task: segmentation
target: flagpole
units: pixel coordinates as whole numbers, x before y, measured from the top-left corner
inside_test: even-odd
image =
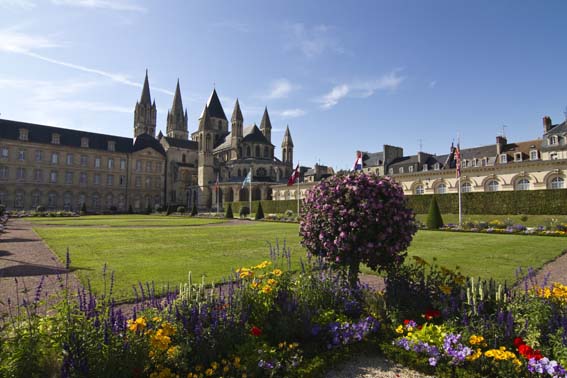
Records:
[[[252,212],[252,177],[252,168],[250,168],[249,174],[250,172],[249,190],[249,203],[250,215]]]
[[[219,180],[219,174],[217,173],[216,191],[217,209],[217,216],[219,212],[219,202],[220,198],[219,193],[220,195]]]
[[[458,192],[459,212],[459,227],[463,226],[462,225],[462,210],[461,181],[461,174],[462,176],[461,167],[461,162],[462,160],[460,148],[460,135],[458,135],[458,142],[457,146],[459,154],[459,161],[456,163],[460,165],[457,168],[459,174],[458,181]]]
[[[301,196],[299,182],[300,180],[300,178],[298,175],[297,180],[297,215],[299,219],[300,211],[300,194]],[[299,166],[299,163],[298,164]]]

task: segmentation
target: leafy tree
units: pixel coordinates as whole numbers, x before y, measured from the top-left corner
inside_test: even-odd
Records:
[[[428,229],[436,230],[443,226],[444,223],[441,214],[436,198],[434,195],[431,201],[427,218],[426,223]]]
[[[198,214],[198,210],[196,204],[193,204],[193,206],[191,212],[191,216],[196,216]]]
[[[255,215],[255,220],[259,220],[264,219],[264,214],[261,202],[259,202],[257,211]]]
[[[400,265],[407,254],[406,250],[417,230],[413,211],[407,207],[407,201],[400,186],[389,178],[380,178],[375,174],[353,172],[346,175],[335,175],[310,189],[304,201],[305,212],[300,224],[300,233],[303,238],[302,244],[312,254],[322,256],[326,262],[341,270],[348,278],[352,286],[357,283],[360,263],[364,263],[373,270],[388,270]]]
[[[242,206],[240,209],[240,210],[239,214],[241,218],[244,217],[248,216],[250,214],[250,210],[249,207],[245,206]]]
[[[225,218],[229,219],[233,219],[234,217],[232,207],[230,203],[229,202],[228,207],[225,216]]]

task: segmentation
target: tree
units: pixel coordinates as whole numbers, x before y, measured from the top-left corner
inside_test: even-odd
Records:
[[[198,210],[196,204],[193,204],[193,206],[191,212],[191,216],[196,216],[198,214]]]
[[[436,230],[443,226],[444,223],[442,217],[436,198],[434,195],[431,201],[427,218],[426,223],[428,229]]]
[[[358,281],[358,275],[361,261],[373,270],[388,270],[402,264],[407,254],[406,250],[417,230],[413,211],[407,207],[407,201],[400,186],[389,178],[380,178],[375,174],[352,172],[346,175],[336,175],[316,185],[309,190],[304,201],[304,215],[300,225],[300,233],[303,238],[302,245],[312,254],[322,256],[325,262],[342,271],[348,278],[351,285],[355,286]]]
[[[229,202],[228,207],[225,216],[225,218],[229,219],[233,219],[234,217],[232,207],[230,203]]]
[[[240,209],[240,210],[239,214],[241,218],[248,216],[250,214],[250,210],[249,207],[245,206],[242,206]]]
[[[261,202],[258,203],[258,208],[256,213],[255,214],[255,220],[259,220],[264,219],[264,214]]]

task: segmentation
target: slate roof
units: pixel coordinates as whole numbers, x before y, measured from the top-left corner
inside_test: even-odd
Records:
[[[81,148],[81,138],[85,137],[89,139],[89,148],[108,151],[108,141],[115,141],[115,151],[120,152],[127,153],[132,151],[133,139],[124,137],[82,131],[29,123],[0,119],[0,138],[15,140],[19,140],[19,129],[24,128],[28,130],[28,141],[34,143],[47,144],[51,144],[52,136],[55,133],[60,135],[60,145]]]
[[[567,133],[567,121],[562,122],[564,123],[553,125],[552,127],[548,132],[543,135],[546,135],[563,134]]]
[[[243,137],[242,142],[252,142],[256,143],[272,145],[265,137],[261,131],[260,131],[256,125],[248,126],[243,129]],[[224,137],[224,141],[214,148],[215,152],[223,150],[232,147],[231,143],[232,131]]]
[[[186,149],[197,150],[198,148],[198,142],[190,140],[179,139],[175,138],[167,137],[163,137],[171,147],[182,148]]]
[[[147,134],[142,134],[135,138],[132,148],[132,152],[136,152],[142,150],[146,148],[151,148],[155,150],[164,156],[166,156],[166,153],[163,147],[158,140]]]
[[[148,71],[146,70],[145,80],[144,81],[142,93],[140,100],[140,104],[149,105],[151,105],[151,101],[149,85],[148,78]]]
[[[371,153],[369,152],[362,152],[363,166],[373,167],[376,166],[382,165],[384,161],[384,153],[382,152]]]
[[[215,89],[213,89],[213,91],[207,103],[207,105],[210,117],[214,117],[222,119],[227,120],[226,116]]]

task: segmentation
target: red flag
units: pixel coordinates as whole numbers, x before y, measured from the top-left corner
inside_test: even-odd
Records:
[[[299,162],[289,179],[287,185],[290,186],[294,185],[297,179],[298,181],[299,177]]]
[[[216,183],[215,181],[214,191],[217,192],[219,188],[219,176],[217,173]]]
[[[458,179],[461,175],[461,158],[460,147],[458,143],[456,150],[455,151],[456,170],[456,176]]]

